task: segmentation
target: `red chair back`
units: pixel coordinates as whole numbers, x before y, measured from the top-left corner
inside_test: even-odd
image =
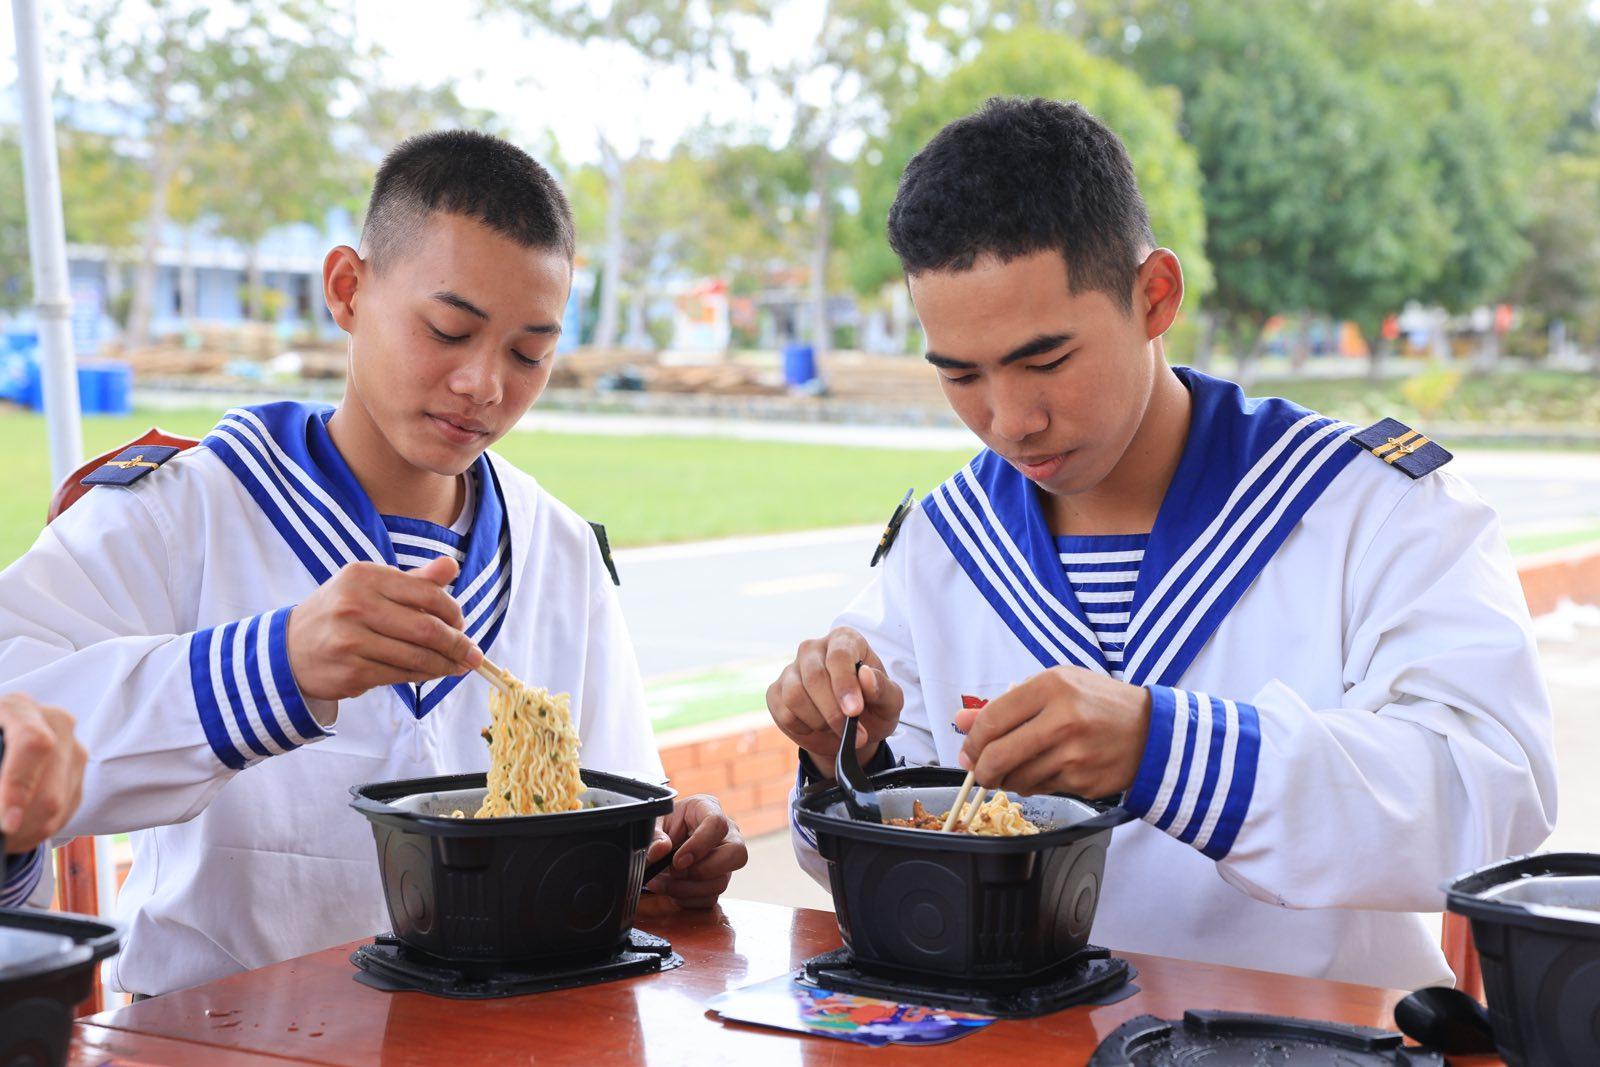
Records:
[[[97,916],[100,910],[95,843],[93,837],[81,837],[72,840],[55,853],[56,905],[61,911]],[[85,463],[58,486],[49,507],[46,523],[53,521],[92,488],[80,484],[82,478],[125,449],[141,445],[168,445],[185,449],[200,443],[196,439],[170,434],[153,427],[144,434]],[[104,1003],[98,981],[90,997],[78,1006],[77,1014],[81,1016],[100,1011]]]

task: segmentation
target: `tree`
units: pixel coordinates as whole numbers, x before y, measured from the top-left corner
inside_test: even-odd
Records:
[[[988,97],[999,95],[1038,97],[1077,101],[1116,132],[1129,150],[1157,240],[1177,252],[1184,266],[1191,312],[1213,287],[1212,269],[1204,251],[1205,223],[1199,167],[1194,150],[1182,140],[1177,124],[1180,107],[1175,92],[1147,87],[1136,74],[1112,61],[1092,55],[1072,38],[1036,27],[985,36],[978,54],[942,78],[924,80],[915,97],[899,110],[887,131],[864,152],[859,180],[861,245],[851,249],[852,281],[862,292],[870,292],[899,277],[899,267],[883,236],[884,222],[906,163],[946,123],[977,110]]]
[[[485,13],[506,12],[522,17],[529,31],[540,31],[582,46],[593,54],[597,69],[607,70],[609,78],[627,81],[629,69],[638,73],[633,92],[648,95],[655,80],[668,69],[708,71],[716,67],[742,72],[745,62],[729,31],[729,16],[738,11],[763,11],[766,0],[697,0],[691,4],[669,0],[615,0],[596,6],[585,0],[479,0]],[[645,131],[603,127],[595,131],[600,173],[604,180],[603,244],[601,248],[600,310],[593,343],[609,348],[617,343],[626,262],[629,172],[650,155],[653,141]]]
[[[13,131],[8,129],[0,131],[0,310],[13,311],[27,304],[32,293],[22,156],[20,145]]]
[[[246,312],[253,321],[263,321],[263,291],[258,248],[267,233],[294,222],[321,226],[344,192],[344,157],[336,146],[336,123],[328,104],[350,85],[344,50],[325,43],[325,33],[307,29],[300,41],[255,54],[231,54],[217,65],[216,92],[228,102],[213,117],[207,140],[195,149],[192,162],[200,212],[215,222],[219,233],[235,240],[246,250]]]
[[[926,43],[942,5],[936,0],[826,0],[810,36],[788,52],[790,58],[759,73],[792,108],[784,148],[803,161],[808,190],[807,207],[810,340],[820,356],[832,343],[826,300],[838,219],[850,171],[842,155],[851,148],[849,142],[881,131],[898,108],[911,97],[925,71],[918,61],[918,45]]]
[[[1183,122],[1199,155],[1205,183],[1207,250],[1217,276],[1216,304],[1227,315],[1243,361],[1256,352],[1266,318],[1279,313],[1318,312],[1359,322],[1371,337],[1384,315],[1431,279],[1449,248],[1449,225],[1434,202],[1430,167],[1407,135],[1405,101],[1374,79],[1351,75],[1319,43],[1311,23],[1266,0],[1239,0],[1230,4],[1202,3],[1189,8],[1187,20],[1141,34],[1134,63],[1152,81],[1177,86],[1185,98]]]
[[[1559,322],[1568,335],[1589,346],[1596,356],[1595,368],[1600,371],[1600,273],[1595,272],[1596,252],[1600,247],[1600,136],[1592,136],[1588,143],[1552,158],[1535,178],[1530,191],[1531,218],[1524,235],[1534,251],[1510,288],[1514,301],[1534,308],[1546,326]]]
[[[201,0],[98,0],[80,7],[75,56],[92,88],[123,111],[145,146],[143,190],[148,196],[127,331],[127,343],[138,346],[147,340],[157,253],[169,215],[174,178],[192,166],[200,146],[225,139],[245,87],[266,85],[275,73],[297,68],[293,54],[326,38],[339,21],[329,0],[251,0],[221,7]]]

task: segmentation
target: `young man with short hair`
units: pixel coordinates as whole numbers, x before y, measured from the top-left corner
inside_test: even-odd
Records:
[[[946,399],[986,449],[906,516],[879,575],[825,638],[806,641],[767,695],[775,723],[802,748],[801,783],[829,776],[845,715],[861,716],[862,757],[877,769],[896,761],[969,767],[988,789],[1115,796],[1142,819],[1114,831],[1093,938],[1116,948],[1404,988],[1450,979],[1437,940],[1417,913],[1442,908],[1441,884],[1456,874],[1539,845],[1555,821],[1552,718],[1520,587],[1492,509],[1441,465],[1449,453],[1396,423],[1363,432],[1280,399],[1246,399],[1236,385],[1166,363],[1163,339],[1182,305],[1183,273],[1176,255],[1156,245],[1126,152],[1114,134],[1076,104],[1000,99],[944,128],[907,166],[888,222]],[[823,870],[808,833],[795,825],[796,851],[814,874]]]
[[[586,766],[659,781],[663,775],[644,708],[639,670],[594,530],[524,473],[486,450],[522,417],[547,383],[571,283],[574,240],[570,209],[556,181],[521,150],[487,135],[456,131],[422,135],[397,146],[378,171],[359,250],[339,246],[324,261],[324,296],[351,345],[346,393],[335,410],[288,402],[230,410],[197,449],[120,469],[46,529],[32,550],[0,576],[0,686],[23,688],[74,711],[91,761],[73,835],[135,830],[135,860],[118,906],[130,927],[113,978],[126,991],[153,995],[374,933],[388,925],[369,826],[347,806],[352,784],[484,769],[488,689],[469,669],[486,655],[525,681],[570,694]],[[681,801],[651,852],[684,842],[658,890],[686,906],[710,906],[746,857],[742,840],[711,797]]]

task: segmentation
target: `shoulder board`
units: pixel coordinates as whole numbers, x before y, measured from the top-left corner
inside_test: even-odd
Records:
[[[592,522],[589,523],[597,541],[603,561],[610,575],[614,585],[620,586],[620,578],[612,557],[606,530],[603,524]]]
[[[1386,418],[1354,435],[1352,439],[1356,444],[1413,479],[1418,479],[1441,467],[1453,458],[1451,453],[1419,432],[1392,418]]]
[[[912,507],[915,496],[915,489],[909,489],[900,503],[895,509],[880,539],[871,559],[869,566],[874,568],[886,556],[899,533],[901,526]]]
[[[166,445],[140,445],[126,449],[106,461],[80,480],[80,484],[86,486],[109,485],[128,486],[149,474],[179,453],[179,448]]]

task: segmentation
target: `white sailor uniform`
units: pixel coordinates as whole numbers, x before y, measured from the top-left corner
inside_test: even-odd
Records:
[[[1247,400],[1233,384],[1180,368],[1193,400],[1190,432],[1179,466],[1149,537],[1100,543],[1052,536],[1031,482],[987,451],[929,495],[906,519],[880,573],[836,624],[861,630],[907,696],[900,726],[888,743],[898,761],[955,766],[962,739],[952,723],[965,697],[990,698],[1038,671],[1064,663],[1122,678],[1152,691],[1150,739],[1125,805],[1143,819],[1115,830],[1093,938],[1118,949],[1404,988],[1450,979],[1440,949],[1417,912],[1440,910],[1447,879],[1497,858],[1537,848],[1555,822],[1555,779],[1551,712],[1520,587],[1492,509],[1451,473],[1412,466],[1416,434],[1375,450],[1398,468],[1363,451],[1353,428],[1281,400]],[[801,863],[825,877],[809,833],[792,826]]]
[[[485,454],[474,464],[471,525],[463,531],[378,514],[326,433],[330,409],[282,402],[230,411],[202,443],[121,488],[96,488],[45,530],[29,552],[0,575],[0,688],[20,690],[72,710],[90,759],[82,808],[66,829],[72,835],[134,831],[134,864],[117,906],[129,932],[112,974],[121,989],[157,994],[375,933],[388,927],[369,825],[347,806],[352,784],[485,769],[488,690],[476,675],[385,688],[339,703],[336,725],[324,728],[302,700],[289,667],[284,637],[290,609],[348,562],[372,560],[410,568],[446,552],[462,563],[453,588],[473,640],[513,674],[570,694],[587,766],[659,781],[662,770],[646,715],[637,663],[604,562],[590,526],[508,462]]]

